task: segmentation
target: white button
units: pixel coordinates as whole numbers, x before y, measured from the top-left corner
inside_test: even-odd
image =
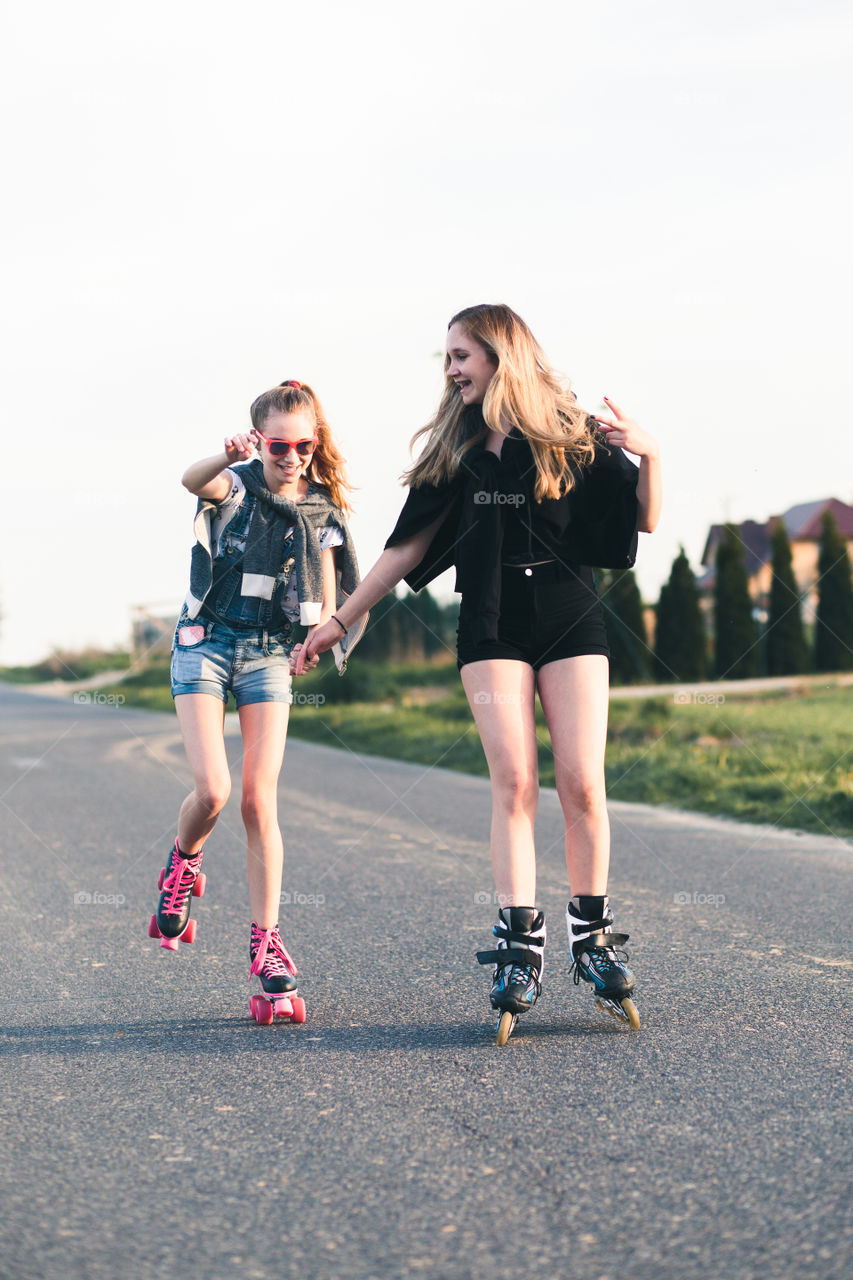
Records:
[[[532,568],[526,568],[524,571],[526,576],[532,576],[533,572]]]

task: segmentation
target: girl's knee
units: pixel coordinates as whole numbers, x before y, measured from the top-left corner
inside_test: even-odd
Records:
[[[245,825],[254,827],[258,827],[269,821],[277,821],[277,810],[276,787],[271,788],[253,785],[244,786],[241,802],[241,813]]]
[[[506,813],[521,813],[528,814],[535,811],[538,801],[539,789],[538,776],[524,771],[513,770],[499,773],[492,778],[493,795],[496,803]]]
[[[597,817],[606,812],[606,789],[603,775],[573,774],[564,771],[556,777],[557,790],[563,809],[575,816]]]
[[[230,778],[204,780],[205,782],[197,784],[195,791],[198,805],[210,815],[216,815],[223,809],[229,797],[231,788]]]

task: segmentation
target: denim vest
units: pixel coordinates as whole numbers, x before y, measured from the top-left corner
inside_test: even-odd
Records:
[[[286,643],[291,639],[294,623],[281,609],[294,561],[291,555],[292,536],[285,543],[285,559],[276,575],[275,585],[270,599],[241,595],[243,554],[248,530],[256,501],[250,494],[246,494],[244,501],[221,535],[219,550],[212,567],[212,583],[200,611],[202,616],[237,629],[269,628]]]

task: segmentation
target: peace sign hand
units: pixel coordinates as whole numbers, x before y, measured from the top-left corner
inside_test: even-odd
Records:
[[[641,429],[635,421],[627,417],[619,407],[607,397],[603,398],[613,417],[596,417],[597,422],[608,443],[623,449],[637,456],[657,456],[659,446],[653,436]]]

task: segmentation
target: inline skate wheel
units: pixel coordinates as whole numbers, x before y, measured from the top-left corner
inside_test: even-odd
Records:
[[[201,898],[204,894],[206,886],[206,873],[200,873],[197,877],[193,884],[192,891],[192,895],[196,897]]]
[[[300,997],[293,997],[291,1001],[293,1011],[290,1019],[295,1023],[304,1023],[306,1016],[306,1007],[304,999]]]
[[[626,997],[620,1003],[631,1029],[637,1031],[640,1027],[640,1020],[638,1012],[633,1002],[630,998]]]
[[[194,943],[197,926],[196,920],[189,920],[185,929],[180,936],[180,940],[188,944]]]
[[[497,1031],[497,1046],[504,1046],[507,1042],[514,1028],[516,1019],[515,1015],[510,1010],[504,1010],[501,1014],[498,1024]]]

